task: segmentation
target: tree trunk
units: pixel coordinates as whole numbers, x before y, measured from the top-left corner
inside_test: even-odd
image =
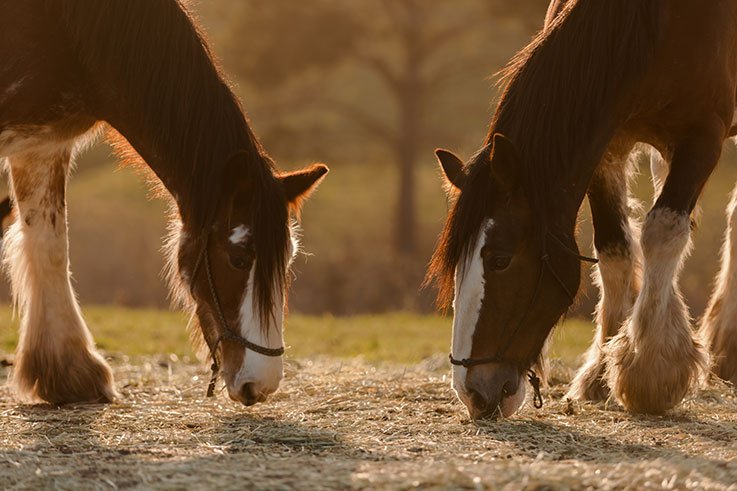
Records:
[[[406,53],[404,72],[397,95],[399,110],[398,138],[394,148],[399,168],[399,180],[396,219],[395,242],[396,251],[402,256],[417,253],[416,164],[422,140],[424,89],[421,72],[421,67],[425,60],[426,54],[423,49],[420,31],[422,27],[421,12],[418,3],[410,2],[405,30],[402,34]]]
[[[397,252],[402,255],[412,254],[417,250],[416,189],[415,169],[416,165],[416,143],[404,138],[403,148],[399,149],[398,159],[399,169],[399,181],[396,218],[396,226],[395,239]]]

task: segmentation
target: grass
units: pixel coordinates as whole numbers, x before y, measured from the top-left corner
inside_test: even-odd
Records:
[[[293,315],[288,318],[286,337],[289,358],[309,358],[321,355],[337,358],[361,357],[370,362],[385,361],[410,364],[416,363],[433,355],[447,353],[450,342],[451,319],[437,316],[426,316],[404,313],[339,318],[331,316],[315,316]],[[118,352],[131,356],[144,356],[164,353],[180,356],[191,356],[186,327],[187,318],[184,314],[157,310],[139,310],[114,307],[93,306],[84,308],[84,314],[99,347],[107,352]],[[568,321],[554,333],[551,355],[570,363],[584,351],[591,339],[592,327],[589,322],[573,319]],[[0,349],[10,353],[14,350],[17,339],[17,322],[8,306],[2,306],[0,310]]]

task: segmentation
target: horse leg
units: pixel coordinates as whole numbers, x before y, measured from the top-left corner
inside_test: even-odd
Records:
[[[115,395],[111,370],[95,349],[93,339],[82,317],[71,285],[69,269],[65,190],[72,150],[68,147],[51,146],[32,152],[15,155],[9,159],[11,181],[17,207],[18,218],[8,232],[4,249],[5,261],[9,269],[14,298],[21,315],[20,336],[13,377],[21,395],[55,404],[82,402],[110,402]]]
[[[610,387],[620,402],[630,411],[658,414],[662,413],[679,403],[687,393],[693,382],[703,376],[708,366],[708,353],[692,332],[688,310],[678,289],[677,280],[690,245],[691,217],[703,187],[720,157],[722,142],[726,131],[723,121],[716,119],[691,132],[688,138],[676,143],[669,173],[664,183],[662,192],[646,218],[641,239],[644,261],[643,284],[631,316],[618,335],[613,338],[606,347],[608,363],[606,376]]]
[[[708,307],[701,323],[700,336],[705,345],[710,348],[713,360],[713,372],[721,378],[737,385],[737,185],[733,192],[730,204],[727,209],[728,213],[728,220],[722,252],[721,269]]]
[[[640,280],[641,253],[638,242],[638,227],[629,217],[628,185],[633,166],[626,160],[631,145],[618,149],[612,148],[597,169],[590,184],[588,195],[594,226],[594,241],[599,261],[594,277],[601,294],[596,313],[597,328],[595,338],[585,356],[585,361],[573,380],[567,396],[572,399],[589,400],[605,400],[609,395],[609,390],[603,378],[606,364],[603,348],[607,341],[618,333],[621,326],[629,315],[639,290]]]

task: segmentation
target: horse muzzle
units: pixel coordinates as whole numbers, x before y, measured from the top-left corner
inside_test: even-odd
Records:
[[[526,393],[525,379],[514,366],[500,363],[494,363],[488,365],[478,366],[469,368],[466,377],[464,388],[459,394],[462,401],[466,406],[472,419],[477,420],[495,419],[499,417],[510,417],[520,408],[525,399]]]

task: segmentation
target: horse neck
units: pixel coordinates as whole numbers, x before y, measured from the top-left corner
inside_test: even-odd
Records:
[[[248,165],[266,165],[257,142],[236,99],[216,68],[198,27],[179,2],[172,0],[134,0],[123,2],[101,2],[94,0],[81,0],[60,6],[58,2],[45,2],[49,12],[57,17],[81,72],[86,74],[88,86],[84,92],[91,110],[98,118],[103,119],[121,133],[157,175],[178,203],[184,217],[200,228],[211,222],[222,187],[223,171],[229,158],[239,150],[254,154]]]
[[[171,92],[165,103],[160,104],[155,111],[160,114],[183,113],[176,117],[163,121],[150,117],[149,112],[136,107],[136,96],[124,110],[112,110],[105,118],[127,141],[156,175],[176,202],[186,225],[194,229],[201,228],[211,222],[224,181],[223,170],[229,159],[239,152],[247,152],[259,157],[260,150],[250,135],[250,131],[236,102],[222,104],[216,121],[206,115],[209,109],[190,102],[201,95],[181,89],[176,80],[162,81],[162,90]],[[255,159],[249,159],[249,163],[256,165]]]
[[[552,228],[567,232],[575,227],[576,218],[594,172],[616,131],[631,110],[635,89],[650,66],[658,36],[660,13],[657,3],[628,0],[625,6],[616,2],[579,2],[556,17],[555,21],[517,56],[505,73],[506,87],[491,125],[488,141],[499,131],[516,144],[521,160],[527,191],[533,198],[533,211],[542,215]]]

